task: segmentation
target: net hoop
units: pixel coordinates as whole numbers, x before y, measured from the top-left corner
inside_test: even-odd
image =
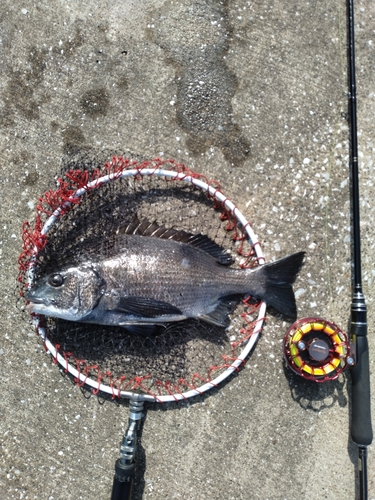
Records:
[[[263,326],[266,310],[266,303],[262,302],[258,310],[258,317],[254,322],[255,326],[252,334],[245,344],[241,352],[231,365],[215,378],[206,382],[202,386],[183,392],[165,395],[156,395],[121,389],[101,383],[78,370],[62,355],[48,337],[47,331],[40,323],[39,315],[33,315],[33,320],[37,333],[41,337],[46,349],[58,364],[76,380],[79,385],[87,385],[96,393],[100,391],[113,397],[124,398],[141,401],[157,402],[162,403],[184,400],[201,394],[217,386],[240,368],[255,345]],[[188,183],[207,193],[226,208],[242,226],[245,234],[255,253],[257,261],[261,265],[265,262],[260,244],[248,221],[232,201],[227,198],[217,186],[210,185],[198,174],[189,175],[184,171],[180,172],[161,168],[141,168],[137,167],[115,172],[97,178],[78,189],[47,218],[40,232],[41,237],[45,236],[58,219],[74,204],[89,191],[120,178],[153,176],[162,177],[166,179]],[[35,244],[29,263],[27,275],[27,288],[30,289],[34,280],[37,258],[40,250]]]

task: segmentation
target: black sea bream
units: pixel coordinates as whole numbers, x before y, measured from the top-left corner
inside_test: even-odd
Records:
[[[154,223],[137,221],[118,241],[115,255],[110,258],[86,261],[76,266],[66,267],[39,279],[27,294],[28,308],[31,312],[78,322],[129,327],[136,325],[151,325],[166,324],[192,318],[197,318],[216,325],[225,326],[228,312],[228,304],[241,296],[250,295],[264,301],[286,315],[296,317],[296,305],[292,286],[303,263],[304,252],[300,252],[272,263],[260,266],[255,269],[235,269],[228,266],[233,261],[220,247],[206,236],[189,234],[184,231],[169,230]]]

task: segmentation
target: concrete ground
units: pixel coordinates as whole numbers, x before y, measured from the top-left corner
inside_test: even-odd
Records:
[[[179,0],[45,1],[5,0],[0,4],[1,24],[1,150],[1,299],[0,499],[78,500],[110,498],[114,462],[129,414],[126,407],[92,397],[88,400],[50,361],[17,299],[17,259],[21,249],[21,223],[32,216],[39,195],[53,186],[63,156],[81,149],[123,151],[141,158],[171,157],[208,176],[219,180],[227,194],[252,222],[268,261],[301,249],[307,252],[306,263],[296,283],[299,317],[323,316],[346,330],[351,296],[350,214],[346,82],[346,11],[345,0],[309,1]],[[141,461],[134,489],[134,498],[170,499],[329,500],[356,499],[356,448],[349,438],[350,376],[322,385],[308,384],[283,368],[281,342],[289,323],[281,315],[269,315],[262,337],[246,367],[223,388],[189,403],[164,406],[148,405],[139,454]],[[368,307],[371,383],[375,389],[374,351],[375,347],[374,155],[375,71],[374,12],[371,0],[357,0],[355,9],[363,270],[364,291]],[[372,447],[369,451],[369,498],[375,499],[375,459]]]

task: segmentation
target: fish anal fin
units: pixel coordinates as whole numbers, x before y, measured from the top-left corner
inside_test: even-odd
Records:
[[[229,323],[228,316],[235,306],[238,301],[238,297],[234,296],[229,296],[220,300],[220,301],[216,307],[211,313],[199,316],[199,319],[213,325],[225,328]]]

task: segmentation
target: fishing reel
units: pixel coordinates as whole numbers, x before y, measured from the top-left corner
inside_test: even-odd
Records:
[[[349,367],[355,365],[355,355],[353,346],[349,343],[347,335],[335,324],[320,318],[309,317],[300,319],[291,326],[284,337],[284,356],[287,363],[294,372],[306,379],[316,382],[323,382],[336,379],[340,373]]]

